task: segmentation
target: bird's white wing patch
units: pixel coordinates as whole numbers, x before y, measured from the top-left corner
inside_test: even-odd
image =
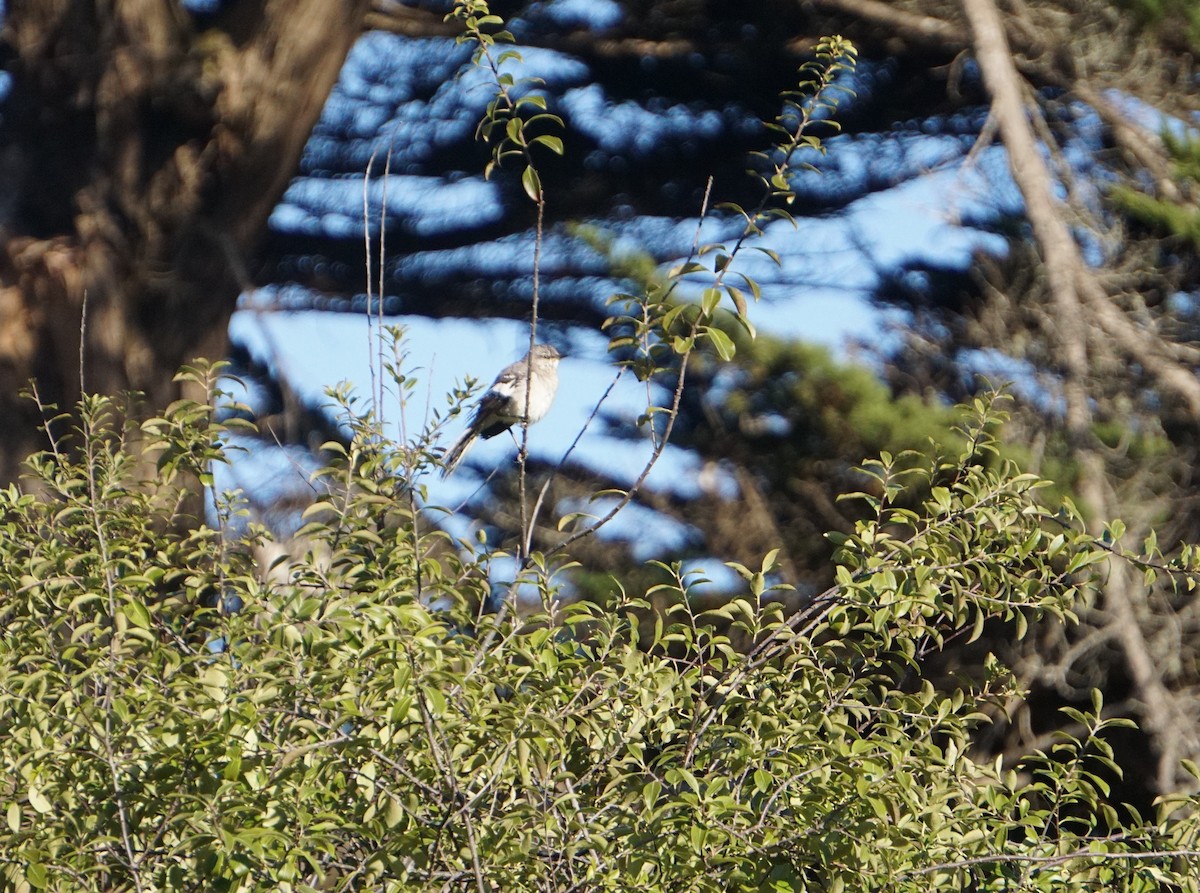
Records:
[[[517,379],[502,378],[496,381],[489,390],[489,396],[494,394],[503,399],[511,399],[516,391]]]

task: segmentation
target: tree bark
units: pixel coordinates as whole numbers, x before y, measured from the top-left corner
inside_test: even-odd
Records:
[[[287,183],[368,10],[370,0],[230,0],[199,26],[176,0],[10,0],[4,39],[12,85],[0,146],[0,479],[13,480],[25,456],[40,445],[33,407],[16,395],[33,378],[42,396],[67,409],[79,398],[81,374],[87,390],[108,393],[129,389],[145,392],[148,406],[161,407],[179,394],[171,379],[178,366],[198,356],[219,357],[225,352],[225,327],[242,287],[249,283],[255,245]]]
[[[1054,183],[1039,151],[1000,14],[990,0],[963,0],[963,7],[974,36],[975,54],[987,89],[992,98],[991,111],[1008,154],[1010,170],[1025,201],[1026,213],[1044,261],[1044,269],[1052,295],[1058,331],[1051,334],[1061,345],[1067,432],[1076,449],[1088,443],[1091,420],[1087,397],[1088,354],[1082,302],[1077,289],[1084,267],[1080,252],[1054,196]]]
[[[1060,345],[1066,430],[1072,454],[1079,466],[1079,491],[1091,513],[1089,531],[1100,538],[1113,509],[1107,494],[1105,464],[1091,433],[1093,421],[1087,384],[1089,373],[1088,328],[1098,319],[1099,329],[1119,341],[1129,324],[1088,269],[1068,225],[1065,208],[1054,198],[1054,182],[1038,148],[999,11],[992,0],[961,0],[973,33],[975,54],[992,101],[991,110],[1008,153],[1010,170],[1024,198],[1027,215],[1043,260],[1054,312],[1049,340]],[[1119,642],[1136,689],[1141,725],[1150,735],[1158,756],[1154,785],[1163,795],[1190,783],[1176,767],[1181,758],[1195,759],[1200,751],[1200,734],[1182,700],[1166,683],[1143,628],[1147,606],[1136,604],[1140,596],[1125,558],[1112,558],[1106,563],[1102,590],[1115,641]],[[1151,366],[1165,387],[1173,380],[1164,376],[1178,368],[1162,360],[1149,338],[1143,352],[1128,344],[1130,356],[1144,362],[1161,362],[1163,371]],[[1185,397],[1196,392],[1194,375],[1178,385]],[[1200,407],[1200,399],[1191,404],[1194,412]]]

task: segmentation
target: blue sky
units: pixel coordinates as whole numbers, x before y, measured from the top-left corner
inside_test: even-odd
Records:
[[[480,170],[439,170],[435,161],[476,123],[492,93],[486,80],[453,43],[370,34],[359,41],[305,156],[304,167],[271,219],[276,230],[312,236],[362,238],[364,200],[375,222],[383,208],[388,232],[404,234],[411,249],[389,253],[389,270],[410,282],[441,275],[445,269],[492,281],[493,289],[524,294],[530,287],[535,242],[529,230],[455,246],[435,241],[466,226],[488,227],[511,213],[497,180],[485,181]],[[836,214],[772,222],[757,243],[783,258],[778,269],[761,253],[745,251],[737,268],[759,280],[765,295],[749,314],[762,333],[817,342],[846,357],[852,344],[883,339],[887,314],[868,300],[882,273],[907,260],[964,266],[976,250],[1003,251],[999,237],[961,224],[1013,206],[1016,199],[999,149],[985,150],[967,170],[961,164],[969,141],[956,134],[922,133],[920,126],[900,130],[894,138],[842,136],[829,141],[827,158],[811,157],[824,173],[796,173],[798,192],[818,196],[866,180],[878,187]],[[611,100],[580,61],[550,50],[522,50],[524,61],[509,63],[518,77],[538,76],[556,111],[576,122],[594,146],[584,166],[656,151],[666,143],[757,132],[758,124],[737,106],[717,110],[670,103]],[[315,404],[332,384],[352,381],[364,396],[372,390],[366,314],[280,311],[280,305],[304,303],[295,286],[246,295],[231,325],[231,337]],[[410,432],[447,403],[445,395],[470,376],[484,383],[527,350],[528,326],[515,320],[436,319],[401,312],[386,321],[405,328],[406,371],[422,380],[402,409]],[[554,338],[570,355],[561,365],[561,388],[553,410],[531,433],[531,452],[552,463],[561,458],[614,378],[603,332],[555,327]],[[661,404],[669,395],[624,376],[604,403],[603,417],[582,436],[573,459],[615,480],[632,480],[648,460],[653,444],[635,428],[650,399]],[[605,275],[607,260],[564,227],[551,227],[543,247],[543,299],[550,308],[555,301],[584,301],[598,308],[624,284]],[[696,238],[697,220],[622,212],[618,203],[613,214],[583,221],[608,233],[615,253],[653,248],[665,269],[682,259]],[[517,449],[509,437],[478,443],[463,466],[448,481],[432,474],[424,480],[430,504],[459,508],[486,497],[478,469],[509,461]],[[647,481],[647,487],[692,496],[703,483],[730,492],[733,478],[719,468],[702,469],[697,455],[671,446]],[[632,508],[607,533],[636,542],[639,559],[676,551],[693,536],[684,524],[643,517],[646,509]],[[702,241],[730,239],[738,232],[736,217],[713,210],[701,234]],[[259,460],[259,475],[274,482],[304,473],[296,462]],[[554,3],[541,8],[563,16],[582,15],[586,5]],[[468,507],[448,525],[462,537],[473,530]],[[379,175],[390,147],[390,176],[363,183],[367,164]],[[862,76],[862,90],[889,74],[881,67]],[[465,415],[445,431],[446,446],[465,423]],[[395,426],[402,410],[393,404],[384,411]],[[682,293],[703,288],[703,282],[688,282]]]
[[[479,281],[495,297],[529,296],[535,239],[520,227],[472,241],[452,238],[460,232],[501,227],[517,207],[503,177],[484,180],[481,167],[453,153],[473,131],[494,91],[485,73],[469,65],[469,51],[445,39],[412,40],[375,32],[359,40],[305,154],[302,168],[271,220],[279,233],[361,240],[365,200],[373,239],[381,216],[402,245],[388,254],[390,323],[406,328],[407,369],[422,380],[403,410],[411,428],[445,404],[445,394],[469,375],[485,383],[528,348],[528,327],[517,320],[442,319],[406,313],[405,283]],[[827,140],[828,155],[806,157],[819,171],[794,174],[799,209],[828,202],[850,189],[866,193],[843,207],[768,225],[757,244],[780,254],[779,268],[755,251],[740,256],[737,268],[758,280],[765,296],[749,313],[761,333],[822,343],[842,358],[855,355],[855,345],[878,346],[901,316],[869,301],[882,277],[906,262],[965,269],[975,252],[1003,253],[1004,239],[976,224],[1022,207],[1001,147],[983,147],[967,159],[985,109],[948,119],[896,122],[892,133],[847,134]],[[507,63],[514,76],[540,78],[538,89],[589,145],[582,168],[603,170],[669,149],[687,155],[688,143],[741,138],[761,132],[753,116],[736,104],[715,108],[651,98],[613,99],[580,59],[550,49],[522,49],[523,61]],[[246,295],[231,325],[232,338],[289,381],[309,402],[319,402],[326,387],[347,380],[370,392],[368,322],[364,314],[280,310],[305,304],[303,292],[295,285]],[[562,387],[551,414],[531,432],[531,451],[542,460],[558,461],[613,378],[605,334],[576,326],[553,334],[571,356],[561,364]],[[598,308],[624,285],[607,274],[607,260],[565,226],[550,226],[543,243],[542,296],[548,317],[557,302],[580,302]],[[630,435],[647,402],[645,388],[626,377],[606,401],[605,415],[623,428],[618,437],[598,423],[582,437],[575,459],[617,480],[635,477],[652,449],[647,438]],[[613,251],[651,251],[667,269],[686,254],[696,235],[695,214],[672,217],[637,212],[617,197],[582,222],[601,229],[613,240]],[[426,479],[430,503],[454,507],[482,496],[474,467],[509,461],[516,448],[508,437],[476,445],[467,463],[450,480]],[[542,25],[607,27],[621,14],[615,3],[562,0],[535,5],[513,32]],[[691,535],[682,524],[650,523],[631,510],[613,532],[640,542],[640,558],[675,549]],[[688,495],[702,475],[698,458],[671,447],[647,485]],[[1076,138],[1065,146],[1066,158],[1094,175],[1099,134],[1090,111],[1078,108]],[[864,61],[852,86],[866,97],[897,75],[889,64]],[[736,218],[714,210],[705,224],[702,240],[730,239],[738,229]],[[459,534],[471,530],[469,509],[451,524]],[[981,365],[1017,372],[997,357],[980,356]],[[711,469],[704,479],[725,488],[733,484]],[[363,176],[369,164],[376,175],[364,192]],[[378,177],[390,150],[390,176]],[[448,445],[466,419],[445,432]],[[399,406],[388,406],[387,418],[398,420]]]

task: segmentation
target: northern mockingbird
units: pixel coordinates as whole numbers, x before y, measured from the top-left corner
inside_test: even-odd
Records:
[[[528,410],[527,422],[531,424],[540,420],[550,410],[558,385],[557,368],[561,355],[555,347],[545,344],[536,344],[526,356],[504,368],[479,400],[467,429],[444,456],[443,477],[452,473],[468,450],[478,437],[490,438],[502,433],[521,421]],[[530,386],[526,397],[527,379]]]

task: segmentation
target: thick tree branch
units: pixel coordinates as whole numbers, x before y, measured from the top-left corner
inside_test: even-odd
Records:
[[[889,30],[913,42],[956,52],[966,48],[968,44],[967,36],[961,27],[935,17],[909,12],[879,0],[806,0],[811,6],[846,14]]]
[[[991,0],[963,0],[963,7],[973,33],[976,58],[992,100],[992,113],[1008,153],[1010,169],[1025,201],[1026,213],[1041,253],[1057,319],[1058,332],[1052,333],[1062,345],[1067,430],[1077,446],[1085,444],[1091,419],[1085,387],[1088,365],[1086,327],[1081,324],[1083,305],[1077,287],[1084,266],[1079,249],[1065,221],[1065,216],[1054,195],[1054,186],[1028,118],[1020,79],[1014,66],[1002,20]]]
[[[1174,377],[1176,372],[1152,345],[1139,339],[1127,317],[1115,308],[1085,264],[1066,221],[1066,208],[1054,197],[1054,184],[1029,122],[1021,84],[1004,31],[1003,22],[992,0],[961,0],[974,37],[975,53],[992,100],[992,112],[1009,156],[1010,169],[1024,199],[1028,217],[1043,260],[1053,305],[1051,340],[1061,345],[1067,432],[1072,452],[1081,467],[1079,489],[1092,511],[1091,531],[1099,536],[1109,509],[1104,465],[1091,436],[1092,414],[1087,398],[1089,314],[1110,336],[1121,339],[1124,351],[1142,360],[1165,386],[1192,390]],[[1128,568],[1122,561],[1110,560],[1104,591],[1106,606],[1114,618],[1116,633],[1143,706],[1143,721],[1155,740],[1159,758],[1157,781],[1160,792],[1174,789],[1176,764],[1181,756],[1194,757],[1200,747],[1192,725],[1161,678],[1144,633]]]

